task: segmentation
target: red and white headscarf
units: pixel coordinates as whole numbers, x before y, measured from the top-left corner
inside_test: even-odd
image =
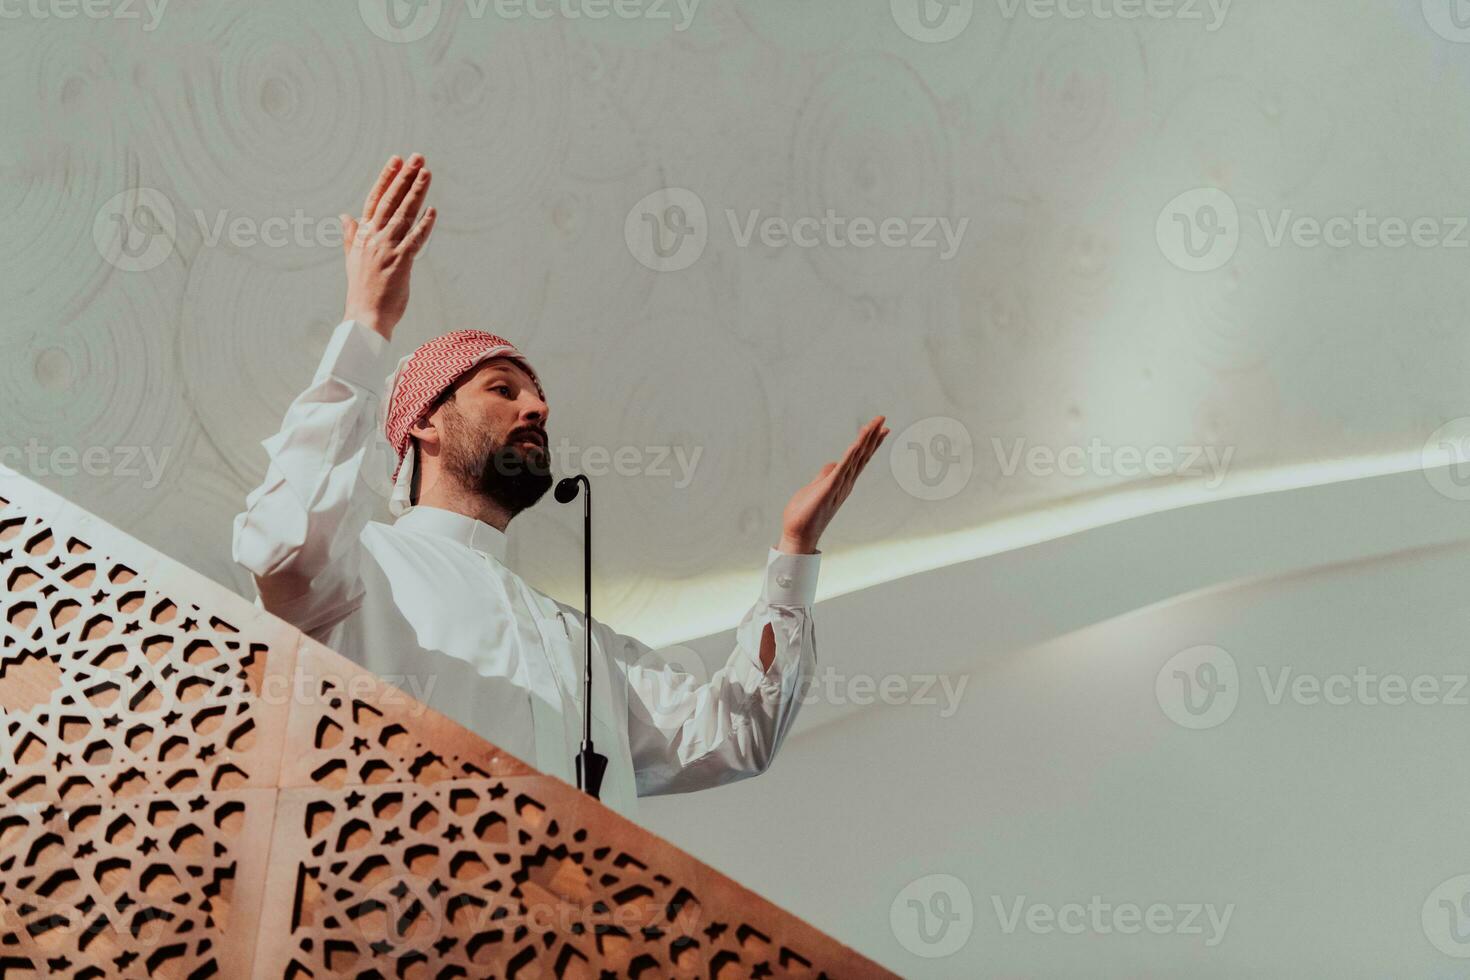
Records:
[[[386,380],[385,389],[389,392],[383,426],[385,435],[398,460],[394,473],[394,486],[389,502],[390,513],[398,517],[413,507],[410,501],[416,453],[410,430],[426,416],[436,401],[466,373],[487,359],[503,357],[513,359],[529,374],[543,400],[545,396],[536,373],[524,356],[507,340],[489,332],[471,329],[452,332],[429,341],[401,359]]]

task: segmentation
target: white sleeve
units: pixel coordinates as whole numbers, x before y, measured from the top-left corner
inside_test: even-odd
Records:
[[[245,510],[234,518],[232,558],[252,572],[264,607],[305,632],[323,628],[343,618],[361,598],[361,535],[378,497],[364,478],[363,467],[374,437],[384,381],[386,339],[362,324],[349,319],[336,327],[310,386],[291,403],[278,433],[261,442],[270,459],[264,482],[247,496]]]
[[[821,555],[792,555],[770,550],[761,597],[739,622],[736,646],[724,665],[706,681],[669,663],[648,645],[608,629],[601,639],[628,680],[628,736],[639,796],[686,792],[720,785],[762,773],[769,767],[797,715],[805,689],[814,673],[816,653],[812,610]],[[760,665],[761,636],[767,624],[772,627],[775,649],[772,666],[763,672]]]

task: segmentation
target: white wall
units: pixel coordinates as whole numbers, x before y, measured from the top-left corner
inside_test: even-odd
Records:
[[[652,828],[906,977],[1461,976],[1470,944],[1450,945],[1447,913],[1434,901],[1427,927],[1420,914],[1438,885],[1470,871],[1463,824],[1470,805],[1463,750],[1470,696],[1464,639],[1470,558],[1463,517],[1417,473],[1398,481],[1369,481],[1295,494],[1295,521],[1279,495],[1253,501],[1260,539],[1243,539],[1218,505],[1177,514],[1179,595],[1037,642],[1011,646],[1006,638],[1080,605],[1100,607],[1170,566],[1151,556],[1147,521],[1113,529],[1113,577],[1100,580],[1082,540],[1063,541],[1047,587],[1029,582],[1034,565],[1008,555],[945,569],[919,594],[885,585],[818,607],[821,658],[854,674],[916,678],[936,668],[961,695],[957,705],[908,703],[836,708],[827,694],[809,706],[819,720],[788,741],[774,767],[759,778],[711,793],[644,801],[642,816]],[[1031,932],[1024,923],[1008,934],[994,906],[1088,904],[1095,895],[1111,905],[1212,904],[1228,924],[1200,935]],[[920,940],[904,888],[933,875],[953,876],[973,901],[967,941],[944,959],[915,955],[944,948]],[[1198,731],[1184,727],[1172,657],[1202,644],[1223,650],[1240,674]],[[882,619],[915,622],[921,645],[884,644],[887,666],[874,668],[852,641],[858,600]],[[1360,667],[1369,698],[1404,698],[1384,676],[1437,679],[1428,704],[1374,705],[1357,692]],[[1289,685],[1348,675],[1347,704],[1304,703]],[[1271,575],[1244,577],[1232,566],[1221,583],[1198,588],[1200,568],[1225,568],[1233,544]],[[1362,545],[1389,530],[1421,545],[1395,555]],[[1314,551],[1301,547],[1287,527],[1313,534],[1318,519],[1337,524]],[[990,574],[999,562],[1019,584],[1010,591]],[[1278,561],[1297,554],[1303,567],[1283,572]],[[1470,892],[1468,879],[1451,886],[1454,901]],[[1458,926],[1470,937],[1470,903]],[[1314,567],[1312,552],[1335,563]]]

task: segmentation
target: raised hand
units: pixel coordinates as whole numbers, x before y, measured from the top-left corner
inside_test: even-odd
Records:
[[[783,531],[778,550],[787,553],[813,553],[821,535],[850,492],[857,478],[889,432],[884,426],[885,417],[877,416],[863,427],[840,461],[826,463],[814,479],[795,493],[783,511]]]
[[[341,214],[344,231],[344,247],[348,285],[344,319],[356,319],[388,339],[407,308],[409,283],[413,260],[427,240],[435,222],[436,210],[431,206],[419,217],[431,178],[422,155],[414,153],[405,164],[396,155],[389,160],[366,198],[359,220]]]

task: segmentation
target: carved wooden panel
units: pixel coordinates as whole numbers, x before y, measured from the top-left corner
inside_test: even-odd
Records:
[[[552,777],[539,773],[269,615],[0,467],[0,572],[7,588],[0,612],[0,980],[16,977],[283,978],[376,978],[833,977],[889,975],[870,962]]]
[[[236,974],[232,968],[247,969],[255,947],[263,877],[251,871],[267,864],[276,793],[266,788],[194,794],[154,794],[3,806],[0,817],[0,976],[73,978],[132,977],[198,978]]]

